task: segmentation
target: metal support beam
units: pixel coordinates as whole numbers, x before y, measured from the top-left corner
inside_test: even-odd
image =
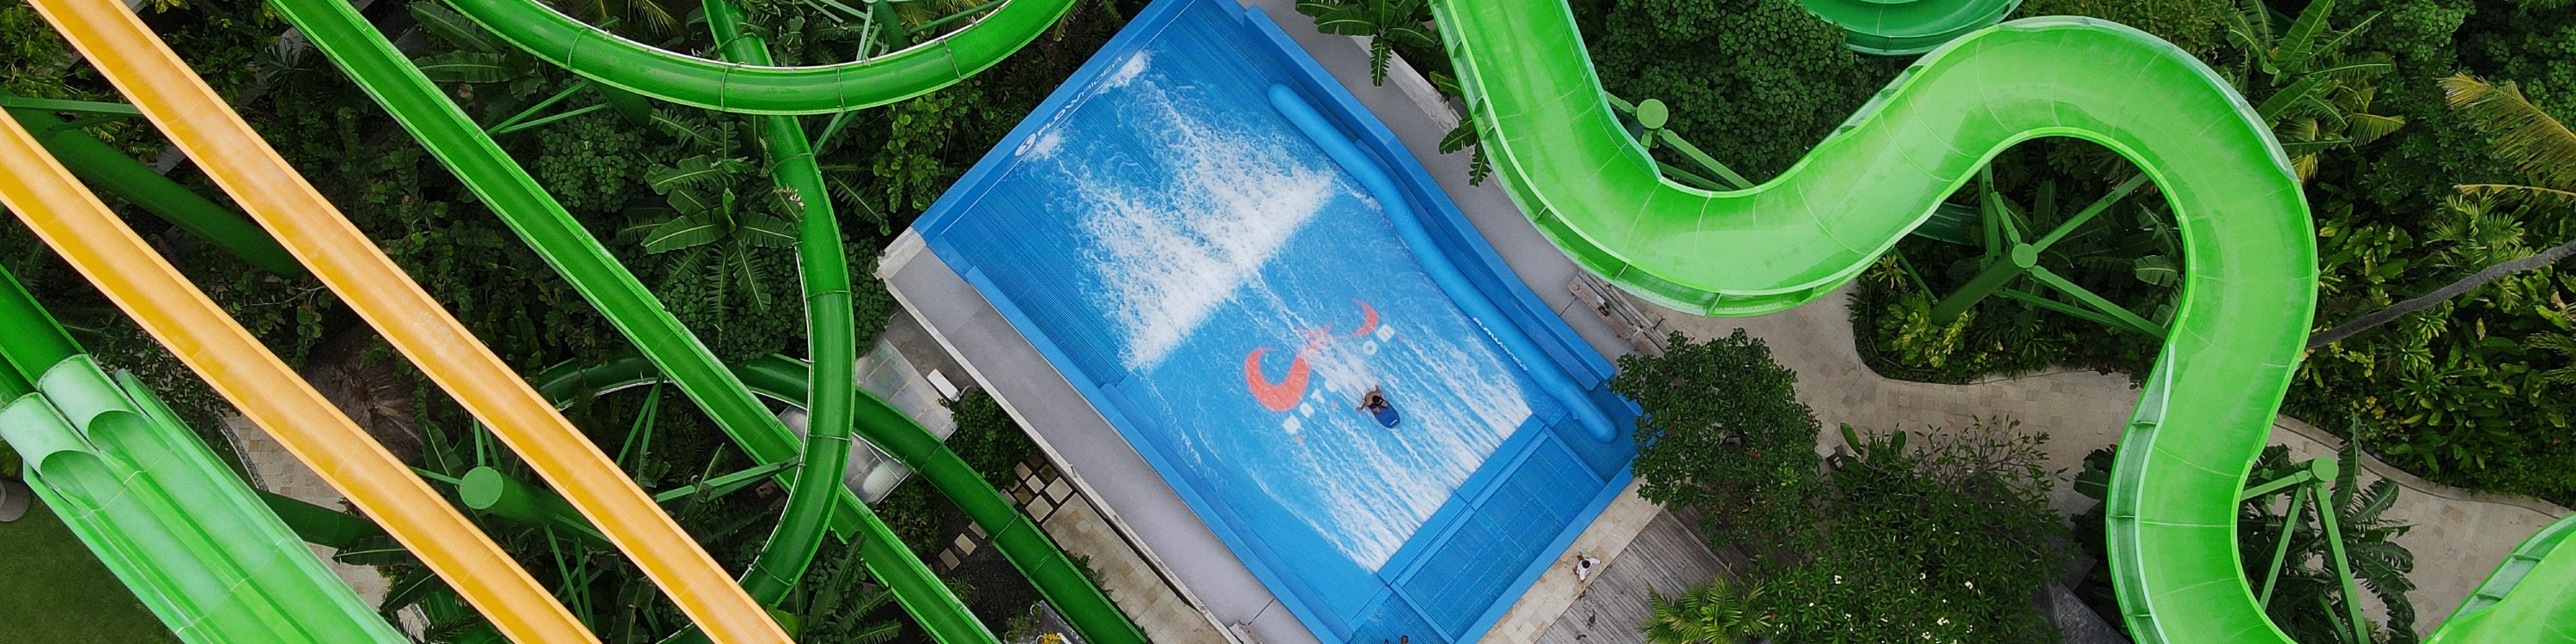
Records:
[[[2081,301],[2094,309],[2118,319],[2132,330],[2162,339],[2165,335],[2165,329],[2160,325],[2148,320],[2057,275],[2045,268],[2033,266],[2030,270],[2030,275],[2041,282]]]
[[[2014,244],[2006,254],[2005,261],[1992,262],[1966,285],[1940,300],[1931,313],[1932,322],[1939,324],[1946,324],[1957,319],[1976,304],[2018,278],[2037,269],[2037,250],[2028,244]],[[1986,218],[1988,239],[1997,238],[1997,217]]]
[[[2319,482],[2311,486],[2311,495],[2318,496],[2318,510],[2335,573],[2341,584],[2348,621],[2356,642],[2365,643],[2373,641],[2360,602],[2361,596],[2342,539],[2338,516],[2341,509],[2326,491],[2326,482],[2337,479],[2339,466],[2335,460],[2330,458],[2314,459],[2312,469]]]
[[[572,84],[555,94],[499,122],[484,128],[488,132],[496,132],[504,131],[521,122],[566,99],[590,83],[586,78]]]
[[[458,497],[470,508],[524,524],[546,528],[552,532],[570,533],[594,545],[607,546],[609,542],[568,502],[551,490],[509,478],[497,469],[486,466],[469,471],[458,486]]]
[[[757,483],[784,470],[798,466],[802,462],[800,457],[757,466],[725,475],[704,479],[699,482],[656,493],[653,497],[657,503],[666,503],[704,493],[711,497],[720,497]]]
[[[63,112],[131,118],[141,117],[142,113],[130,104],[104,102],[0,96],[0,108],[24,109],[51,112]]]
[[[2110,207],[2147,183],[2148,177],[2142,173],[2124,182],[2083,210],[2060,225],[2033,245],[2043,251],[2070,234]]]

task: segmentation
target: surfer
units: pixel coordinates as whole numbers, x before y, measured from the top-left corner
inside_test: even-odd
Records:
[[[1384,395],[1381,388],[1374,387],[1364,394],[1357,409],[1370,413],[1377,422],[1387,428],[1397,427],[1401,421],[1401,417],[1389,400]]]

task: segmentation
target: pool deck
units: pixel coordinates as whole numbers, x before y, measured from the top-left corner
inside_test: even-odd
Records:
[[[1221,541],[1126,441],[981,294],[926,248],[918,234],[908,231],[885,252],[878,271],[901,304],[975,380],[1021,422],[1101,514],[1144,559],[1173,579],[1180,595],[1233,640],[1265,644],[1304,644],[1318,641]],[[1456,116],[1422,77],[1408,68],[1395,70],[1384,87],[1371,85],[1364,41],[1314,32],[1289,0],[1258,0],[1244,4],[1261,8],[1399,138],[1529,288],[1597,350],[1610,357],[1627,353],[1629,345],[1604,321],[1584,308],[1565,287],[1577,269],[1527,223],[1497,182],[1468,186],[1464,155],[1440,155],[1437,142],[1455,123]],[[1551,594],[1553,572],[1520,601]],[[1516,614],[1495,627],[1496,634],[1515,621]],[[1113,599],[1127,600],[1113,587]]]

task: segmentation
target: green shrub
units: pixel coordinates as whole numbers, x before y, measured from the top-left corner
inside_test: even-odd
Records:
[[[1795,374],[1770,359],[1767,346],[1739,331],[1726,338],[1697,343],[1675,334],[1664,357],[1625,356],[1611,386],[1643,407],[1635,469],[1641,496],[1702,519],[1701,529],[1714,546],[1741,545],[1753,553],[1762,591],[1748,601],[1777,641],[1839,641],[2040,642],[2051,634],[2029,601],[2037,589],[2065,567],[2067,527],[2047,506],[2054,473],[2043,468],[2045,435],[2021,436],[2010,422],[1979,423],[1958,431],[1861,435],[1847,426],[1842,431],[1857,454],[1825,474],[1815,451],[1819,427],[1806,406],[1795,400]]]
[[[2046,503],[2056,473],[2043,468],[2045,435],[2019,435],[2014,422],[1994,421],[1954,430],[1928,430],[1910,447],[1906,432],[1860,435],[1846,425],[1843,430],[1857,454],[1832,473],[1817,500],[1816,520],[1788,528],[1778,556],[1763,563],[1769,573],[1763,606],[1776,617],[1775,639],[1782,641],[2054,642],[2056,636],[2030,598],[2066,568],[2068,527]]]
[[[1005,489],[1014,482],[1012,467],[1040,453],[1038,447],[992,396],[975,390],[948,404],[957,428],[947,441],[948,447],[997,489]]]

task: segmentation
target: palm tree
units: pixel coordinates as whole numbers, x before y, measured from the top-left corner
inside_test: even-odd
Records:
[[[2335,480],[2317,490],[2316,504],[2305,505],[2295,517],[2274,509],[2295,491],[2295,487],[2252,498],[2239,505],[2239,549],[2249,567],[2249,583],[2259,583],[2270,571],[2259,568],[2269,562],[2285,527],[2291,531],[2287,554],[2265,607],[2274,622],[2297,641],[2309,644],[2404,644],[2417,641],[2414,629],[2415,610],[2407,594],[2416,588],[2410,577],[2415,562],[2411,551],[2394,541],[2412,528],[2382,516],[2393,506],[2402,488],[2389,479],[2378,479],[2365,486],[2358,483],[2361,428],[2355,427],[2351,439],[2338,454]],[[2343,580],[2332,565],[2333,553],[2318,512],[2334,511],[2342,550],[2358,588],[2374,596],[2386,610],[2387,622],[2356,629],[2342,617],[2351,614],[2345,603],[2360,600],[2344,594]],[[2291,460],[2285,446],[2273,445],[2262,453],[2248,480],[2274,480],[2308,468],[2308,462]],[[2374,641],[2359,641],[2357,631],[2372,631]]]
[[[1739,594],[1724,577],[1669,600],[1650,589],[1652,613],[1640,629],[1649,644],[1734,644],[1768,623],[1766,617],[1752,614],[1749,607],[1760,593],[1759,587],[1750,588]]]
[[[2456,186],[2464,196],[2535,210],[2576,206],[2576,132],[2531,103],[2512,81],[2493,85],[2465,73],[2442,80],[2451,105],[2493,137],[2497,157],[2512,163],[2528,183],[2482,183]],[[2522,258],[2497,263],[2425,295],[2395,304],[2311,337],[2308,348],[2319,348],[2462,295],[2505,276],[2547,266],[2576,254],[2576,239]]]
[[[1319,31],[1340,35],[1368,37],[1370,42],[1372,81],[1380,86],[1384,83],[1394,47],[1398,44],[1435,51],[1441,48],[1438,33],[1427,24],[1433,18],[1427,0],[1299,0],[1297,11],[1316,19]]]

